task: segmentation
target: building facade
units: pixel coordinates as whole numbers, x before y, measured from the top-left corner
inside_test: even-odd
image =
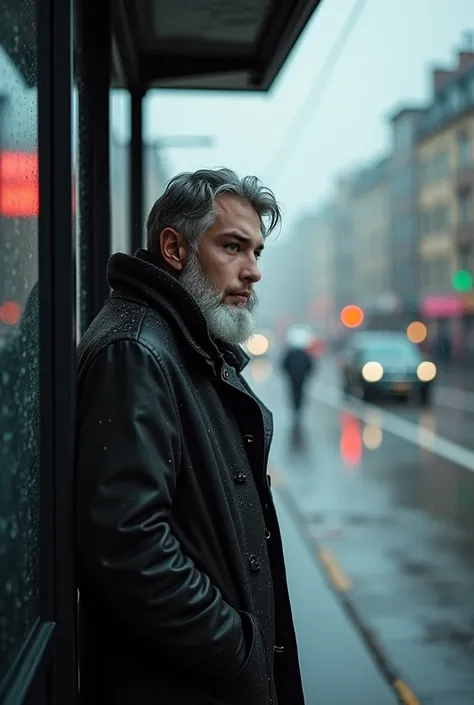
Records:
[[[311,262],[311,287],[310,298],[308,302],[308,318],[316,332],[326,336],[331,330],[331,322],[334,317],[335,306],[334,297],[334,243],[333,239],[334,227],[334,205],[327,202],[314,216],[314,239],[309,245],[309,255]]]
[[[450,71],[438,69],[433,72],[433,99],[418,129],[417,154],[419,167],[418,206],[420,217],[420,236],[419,251],[421,266],[420,289],[420,312],[428,324],[430,338],[434,346],[441,342],[453,359],[462,359],[474,354],[474,299],[472,289],[474,246],[474,52],[460,52],[455,69]]]
[[[354,258],[356,302],[365,311],[366,317],[376,319],[381,315],[392,311],[394,298],[391,288],[390,249],[390,212],[388,170],[388,159],[382,159],[372,166],[361,171],[353,186],[352,194],[353,206],[353,229],[355,260]]]
[[[393,115],[390,121],[392,141],[388,169],[389,196],[391,225],[390,236],[391,287],[396,298],[400,319],[406,325],[417,316],[419,299],[419,230],[417,192],[417,165],[416,138],[418,126],[424,114],[423,108],[405,107]]]
[[[331,277],[333,284],[333,293],[334,309],[333,326],[336,332],[343,333],[340,323],[340,313],[344,307],[354,303],[357,297],[355,270],[356,254],[355,250],[354,235],[353,187],[356,176],[351,173],[339,179],[336,184],[332,214],[332,238]]]

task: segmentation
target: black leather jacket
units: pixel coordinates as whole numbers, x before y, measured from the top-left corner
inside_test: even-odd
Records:
[[[266,472],[272,429],[272,416],[239,375],[246,360],[240,348],[219,348],[212,340],[196,302],[175,279],[150,263],[144,250],[134,256],[114,254],[107,269],[113,293],[81,341],[78,353],[78,405],[75,497],[77,556],[80,596],[81,701],[115,705],[229,705],[236,702],[251,705],[302,705],[303,697],[279,531]]]

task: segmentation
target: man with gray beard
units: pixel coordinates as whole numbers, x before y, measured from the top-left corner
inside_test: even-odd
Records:
[[[271,191],[255,177],[240,178],[228,168],[181,174],[171,180],[147,219],[147,248],[131,256],[119,253],[110,257],[107,274],[112,293],[81,341],[78,352],[78,394],[75,511],[77,571],[80,596],[80,704],[129,705],[305,705],[280,535],[267,469],[272,432],[272,415],[240,374],[248,360],[240,346],[254,331],[255,284],[261,279],[258,264],[266,236],[280,223],[280,210]]]

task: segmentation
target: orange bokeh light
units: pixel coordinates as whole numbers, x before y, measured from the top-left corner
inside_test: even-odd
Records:
[[[426,340],[428,332],[426,325],[418,321],[414,321],[408,326],[407,331],[407,336],[411,342],[416,344],[420,344]]]
[[[342,322],[346,327],[353,328],[360,326],[364,319],[364,314],[361,308],[355,305],[348,305],[342,309],[340,317]]]

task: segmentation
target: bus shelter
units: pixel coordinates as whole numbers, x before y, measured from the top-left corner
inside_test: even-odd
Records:
[[[90,323],[109,294],[104,270],[111,251],[110,124],[110,91],[119,87],[130,92],[131,141],[129,147],[130,220],[128,230],[130,252],[142,245],[144,216],[143,99],[154,88],[241,91],[268,91],[320,0],[103,0],[0,0],[0,323],[5,334],[0,334],[0,468],[0,582],[4,588],[0,595],[0,704],[74,705],[78,691],[76,610],[77,596],[74,575],[72,513],[77,338]],[[73,120],[73,105],[77,97],[77,120]]]

